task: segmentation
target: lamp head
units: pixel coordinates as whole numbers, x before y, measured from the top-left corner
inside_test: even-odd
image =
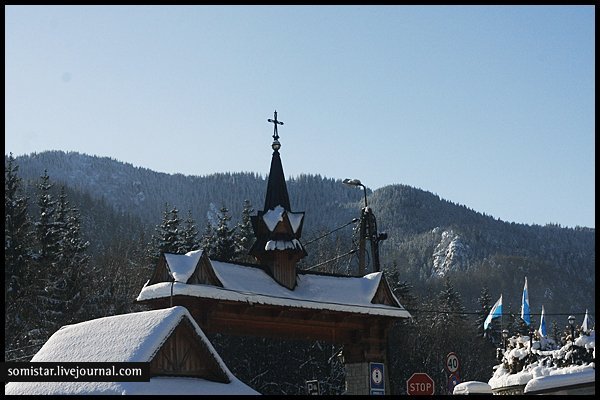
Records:
[[[342,181],[343,185],[344,184],[352,186],[362,186],[362,184],[360,180],[356,179],[351,179],[347,178]]]
[[[568,317],[568,321],[571,326],[573,325],[575,321],[575,317],[571,315]]]

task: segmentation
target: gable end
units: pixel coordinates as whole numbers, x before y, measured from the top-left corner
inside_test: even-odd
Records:
[[[229,378],[207,346],[197,334],[190,321],[185,317],[180,322],[160,348],[150,362],[150,376],[178,376],[200,378],[215,382],[226,383],[230,382]]]

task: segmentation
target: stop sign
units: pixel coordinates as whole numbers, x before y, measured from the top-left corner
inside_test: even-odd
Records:
[[[407,393],[410,395],[434,395],[434,382],[432,378],[426,373],[413,373],[411,377],[407,381]]]

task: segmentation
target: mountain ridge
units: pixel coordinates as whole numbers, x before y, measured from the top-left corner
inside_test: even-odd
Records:
[[[382,266],[400,271],[403,279],[412,280],[416,289],[425,292],[444,277],[453,277],[471,302],[476,292],[467,284],[493,286],[493,279],[502,279],[503,284],[499,286],[517,298],[525,275],[540,274],[538,279],[544,290],[538,300],[549,300],[567,292],[564,281],[581,286],[572,297],[574,306],[589,308],[587,296],[595,291],[595,229],[582,227],[568,228],[556,224],[532,225],[504,221],[441,198],[434,193],[401,184],[391,184],[368,192],[368,203],[376,215],[379,231],[388,233],[388,239],[380,244]],[[148,230],[159,223],[166,203],[179,209],[182,216],[190,210],[200,228],[207,224],[215,209],[226,206],[234,218],[241,214],[243,201],[248,198],[255,210],[262,209],[267,176],[249,172],[190,175],[162,173],[110,158],[56,150],[15,157],[20,176],[32,186],[46,169],[52,181],[66,186],[114,209],[117,214],[127,213],[137,217]],[[305,241],[338,227],[358,216],[364,200],[362,191],[343,185],[341,180],[318,175],[302,174],[288,179],[287,184],[293,211],[305,211]],[[326,238],[324,247],[333,246],[340,252],[349,250],[342,244],[352,242],[352,234],[346,230]],[[309,251],[308,263],[316,264],[323,250]],[[546,274],[565,275],[566,279],[551,280]],[[536,300],[537,293],[533,292],[532,299]]]

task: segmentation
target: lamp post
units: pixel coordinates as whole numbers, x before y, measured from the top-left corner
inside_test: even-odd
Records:
[[[571,315],[568,317],[568,321],[571,331],[571,340],[574,344],[575,339],[574,335],[574,331],[575,325],[574,327],[575,317]]]
[[[352,179],[346,178],[341,182],[349,186],[362,187],[364,195],[364,207],[361,212],[359,235],[359,253],[358,257],[359,261],[359,275],[362,276],[365,274],[365,251],[366,245],[365,240],[368,239],[371,243],[371,253],[373,260],[373,268],[374,272],[379,272],[380,270],[378,242],[387,239],[387,234],[385,233],[377,234],[376,218],[368,206],[366,188],[359,179]]]
[[[503,339],[504,350],[506,350],[507,346],[508,331],[507,329],[503,329],[502,331],[502,335]]]
[[[574,321],[575,323],[575,318],[573,315],[569,315],[568,320],[571,330],[571,343],[572,341],[571,352],[572,364],[575,364],[575,351],[574,346],[575,339],[574,334],[575,336],[574,328],[575,330]]]

